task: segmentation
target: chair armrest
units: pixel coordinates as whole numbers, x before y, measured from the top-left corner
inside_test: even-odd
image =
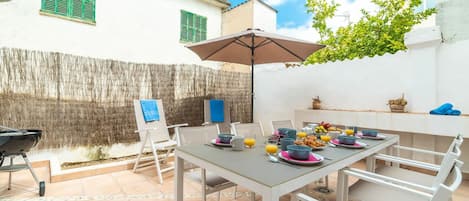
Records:
[[[422,153],[429,154],[431,154],[439,156],[444,156],[447,154],[445,153],[444,153],[432,151],[416,148],[403,146],[398,145],[394,145],[393,148],[405,150],[410,151]]]
[[[376,159],[382,160],[390,162],[393,162],[410,166],[421,168],[428,170],[435,171],[439,171],[441,166],[433,164],[420,161],[413,160],[400,157],[393,156],[382,154],[377,154],[373,156]]]
[[[204,126],[212,124],[211,122],[205,122],[200,125],[203,126]]]
[[[431,187],[429,187],[409,182],[386,176],[380,175],[375,173],[357,169],[353,168],[347,168],[341,171],[346,175],[350,175],[365,181],[384,186],[407,192],[429,198],[432,198],[432,194],[436,191]]]
[[[302,193],[298,193],[295,195],[295,199],[293,200],[298,201],[318,201],[318,200],[307,195]]]
[[[157,130],[157,128],[147,128],[143,129],[133,131],[136,133],[137,133],[149,131],[153,130]]]
[[[181,127],[187,126],[190,124],[186,123],[182,123],[184,124],[179,124],[167,126],[168,129],[172,128]]]

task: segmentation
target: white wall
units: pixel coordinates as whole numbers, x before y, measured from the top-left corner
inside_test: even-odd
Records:
[[[53,51],[100,58],[108,58],[127,61],[147,63],[191,63],[216,66],[214,62],[201,62],[197,56],[186,48],[179,42],[180,30],[180,10],[183,9],[207,17],[207,27],[208,33],[207,38],[213,38],[221,35],[221,21],[222,9],[204,1],[198,0],[141,0],[137,2],[129,0],[102,0],[96,1],[96,26],[40,15],[39,13],[41,0],[15,0],[0,3],[0,46],[49,51]]]
[[[269,124],[270,120],[289,119],[294,119],[294,109],[303,109],[311,107],[311,97],[320,96],[323,108],[330,109],[363,110],[388,111],[387,100],[400,97],[401,93],[405,93],[408,103],[407,110],[411,112],[425,113],[445,102],[451,102],[464,113],[469,114],[469,95],[466,91],[469,86],[469,61],[466,56],[469,51],[469,40],[448,44],[444,44],[432,47],[422,47],[391,55],[378,56],[373,58],[358,59],[286,69],[280,64],[257,66],[255,74],[255,119],[263,122],[266,129],[270,128]]]

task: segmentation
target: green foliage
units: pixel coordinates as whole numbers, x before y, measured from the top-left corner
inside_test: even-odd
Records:
[[[410,31],[413,26],[420,23],[428,17],[437,12],[434,8],[425,10],[421,12],[415,12],[416,8],[422,3],[421,0],[370,0],[379,7],[376,12],[372,13],[368,12],[363,9],[361,11],[363,15],[361,19],[354,24],[338,28],[335,32],[327,25],[326,20],[333,17],[340,4],[326,0],[307,0],[306,6],[307,12],[313,14],[313,23],[312,27],[317,30],[320,35],[320,39],[319,43],[327,46],[308,57],[304,64],[324,63],[330,61],[359,58],[366,56],[372,57],[376,55],[382,55],[386,53],[394,53],[401,50],[405,50],[404,39],[404,34]]]

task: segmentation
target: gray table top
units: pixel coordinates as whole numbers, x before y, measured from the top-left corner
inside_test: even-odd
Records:
[[[248,178],[264,185],[272,187],[302,176],[316,170],[320,169],[354,155],[376,146],[387,141],[388,141],[398,137],[395,135],[386,135],[387,139],[381,140],[359,139],[359,141],[367,144],[368,146],[363,149],[351,149],[339,147],[328,147],[322,150],[312,152],[322,155],[330,160],[325,160],[320,164],[309,166],[294,165],[294,167],[280,163],[273,163],[269,161],[264,149],[264,144],[257,144],[254,148],[241,151],[233,151],[229,148],[219,149],[215,147],[197,144],[187,145],[176,148],[179,151],[188,154],[212,164],[218,166],[241,176]]]

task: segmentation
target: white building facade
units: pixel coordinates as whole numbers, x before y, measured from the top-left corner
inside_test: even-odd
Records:
[[[200,64],[207,66],[216,66],[216,63],[208,62],[201,62],[199,58],[184,46],[188,43],[221,36],[222,32],[222,12],[229,7],[229,3],[224,0],[144,0],[137,1],[121,0],[82,0],[82,5],[72,5],[78,1],[66,0],[14,0],[0,2],[0,47],[20,48],[34,50],[58,52],[91,57],[143,63],[177,64],[181,63]],[[187,35],[189,31],[194,35]]]

